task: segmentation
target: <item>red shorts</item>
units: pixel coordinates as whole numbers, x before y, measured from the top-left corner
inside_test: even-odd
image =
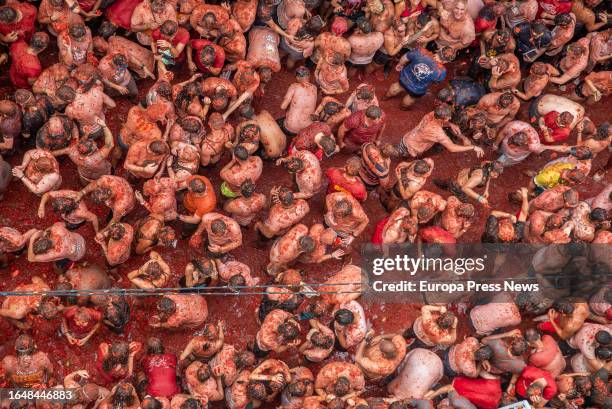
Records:
[[[383,244],[383,235],[382,237],[383,231],[385,226],[389,220],[390,216],[387,216],[377,223],[374,233],[372,234],[371,241],[374,244]]]

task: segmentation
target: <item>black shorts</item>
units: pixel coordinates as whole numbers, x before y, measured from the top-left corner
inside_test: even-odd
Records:
[[[67,229],[71,231],[74,231],[81,227],[85,222],[86,221],[82,221],[78,223],[70,223],[66,221],[65,224]]]
[[[363,11],[358,11],[358,12],[348,15],[342,12],[337,14],[338,16],[343,17],[349,20],[354,23],[356,23],[359,19],[364,18],[365,18],[365,12]]]
[[[377,50],[373,58],[373,62],[378,65],[386,65],[393,58],[388,54],[381,51],[382,50]]]
[[[370,63],[360,64],[356,64],[351,62],[347,60],[346,62],[345,62],[348,68],[354,68],[358,69],[367,67],[369,64]]]
[[[458,375],[452,368],[450,364],[449,354],[451,348],[449,348],[444,351],[443,361],[444,373],[447,377],[452,378],[456,377]]]

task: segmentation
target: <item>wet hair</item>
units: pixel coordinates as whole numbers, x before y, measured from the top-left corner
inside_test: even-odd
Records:
[[[532,328],[530,328],[525,331],[525,339],[529,342],[535,342],[541,340],[541,336],[540,332],[536,329]]]
[[[335,141],[332,137],[325,135],[319,139],[319,144],[323,150],[325,155],[328,156],[332,155],[335,151],[336,149],[336,143]]]
[[[382,117],[382,113],[381,109],[377,106],[371,106],[366,109],[365,115],[369,118],[372,119],[378,119]]]
[[[132,385],[126,382],[121,382],[117,387],[112,397],[112,406],[122,408],[132,406],[134,398],[133,394],[134,390]]]
[[[252,399],[261,401],[266,399],[267,394],[265,385],[261,382],[249,382],[247,386],[247,396]]]
[[[279,199],[282,205],[290,205],[292,204],[294,200],[294,196],[292,191],[286,188],[281,188],[278,194]]]
[[[298,78],[305,78],[310,76],[310,71],[307,67],[303,66],[301,66],[296,69],[295,76]]]
[[[414,164],[413,168],[415,173],[422,175],[428,173],[431,169],[431,167],[427,161],[421,159],[417,159],[414,163]]]
[[[244,368],[250,366],[254,364],[256,360],[255,356],[252,352],[248,351],[243,351],[236,354],[234,360],[236,364],[239,368]]]
[[[573,156],[580,160],[584,160],[591,159],[593,156],[591,151],[588,147],[584,146],[579,146],[571,148],[570,153]]]
[[[102,204],[107,200],[111,198],[113,193],[111,189],[106,187],[98,187],[91,193],[91,197],[92,201],[96,204]]]
[[[300,247],[303,252],[308,253],[312,252],[314,250],[315,246],[314,240],[309,236],[305,236],[300,239],[299,243]]]
[[[255,114],[254,109],[251,104],[244,104],[240,106],[239,111],[240,116],[241,116],[248,119],[252,118]]]
[[[116,32],[117,28],[113,23],[107,20],[104,20],[101,24],[97,31],[98,35],[107,40],[110,37]]]
[[[145,273],[150,277],[154,279],[156,279],[160,277],[163,271],[160,264],[156,261],[152,261],[147,264],[147,265],[145,269]]]
[[[593,137],[593,139],[598,140],[604,140],[608,138],[610,131],[610,123],[607,122],[603,122],[597,129],[597,131]]]
[[[337,114],[340,110],[341,107],[339,103],[332,101],[328,101],[323,107],[323,112],[328,115],[332,115]]]
[[[248,198],[252,196],[255,191],[256,187],[255,183],[250,179],[246,179],[241,185],[240,188],[240,192],[242,196]]]
[[[350,215],[352,213],[353,209],[351,202],[345,199],[342,199],[334,204],[333,208],[333,212],[345,217]]]
[[[297,157],[291,156],[287,162],[285,162],[285,166],[288,171],[292,173],[296,173],[303,170],[304,168],[304,164],[303,160]]]
[[[59,214],[66,215],[72,212],[77,209],[78,203],[74,199],[63,197],[59,197],[52,200],[51,204],[54,211]]]
[[[365,34],[368,34],[372,32],[372,26],[369,20],[365,18],[361,18],[357,20],[356,25],[359,30]]]
[[[287,391],[291,396],[298,397],[302,397],[306,394],[308,385],[307,382],[309,381],[300,379],[300,380],[295,381],[290,383],[287,387]]]
[[[211,376],[211,370],[209,365],[207,364],[202,364],[198,369],[196,375],[198,381],[203,382],[207,381]]]
[[[371,100],[374,98],[374,94],[370,87],[366,85],[364,86],[359,86],[356,90],[356,95],[358,99],[363,100]]]
[[[167,154],[169,151],[168,145],[163,141],[159,140],[152,140],[154,141],[150,142],[148,146],[151,151],[155,154],[161,155],[163,154]]]
[[[30,335],[26,334],[22,334],[17,337],[15,344],[15,350],[17,355],[30,354],[34,352],[35,348],[34,340]]]
[[[201,402],[200,400],[193,398],[188,398],[181,404],[180,409],[204,409],[204,407]]]
[[[527,350],[528,346],[526,340],[522,337],[516,337],[511,341],[510,350],[511,355],[516,356],[520,356],[524,354]]]
[[[35,32],[32,36],[29,45],[32,48],[38,51],[42,51],[43,50],[48,46],[49,42],[49,36],[47,33],[43,32]]]
[[[445,103],[449,103],[453,102],[454,98],[454,93],[451,87],[449,86],[448,86],[441,89],[440,90],[437,95],[437,99]]]
[[[164,296],[159,299],[157,303],[157,309],[161,312],[168,313],[166,314],[171,314],[175,312],[176,310],[176,305],[174,301],[170,298]]]
[[[573,19],[569,13],[562,13],[555,16],[554,21],[555,25],[559,25],[566,26],[570,25],[573,21]]]
[[[162,342],[160,338],[154,337],[150,337],[147,341],[147,350],[149,354],[163,354],[164,352],[164,347]]]
[[[211,45],[207,45],[202,49],[199,56],[202,63],[206,63],[210,64],[214,63],[215,55],[215,49]]]
[[[528,137],[526,133],[521,131],[512,135],[509,139],[509,143],[516,146],[526,146],[528,142]]]
[[[424,27],[431,19],[431,17],[429,13],[423,12],[417,17],[417,25],[420,27]]]
[[[66,85],[61,85],[56,92],[56,96],[57,96],[63,101],[68,103],[72,102],[75,98],[76,97],[76,93],[74,89]]]
[[[185,117],[181,119],[180,120],[180,126],[186,131],[190,133],[199,133],[201,130],[201,123],[197,118],[193,117]]]
[[[5,6],[5,7],[0,8],[0,22],[5,24],[9,24],[15,21],[17,17],[17,12],[13,7],[9,6]]]
[[[539,76],[544,75],[547,73],[547,67],[545,63],[537,61],[538,62],[534,62],[530,69],[530,74],[534,74]]]
[[[476,350],[474,354],[474,359],[478,362],[489,360],[493,357],[493,351],[491,347],[487,345],[485,345]]]
[[[36,240],[33,245],[33,253],[36,255],[45,253],[53,247],[53,241],[47,237],[41,237]]]
[[[208,12],[203,16],[201,21],[205,23],[215,24],[217,20],[216,15],[212,12]]]
[[[443,328],[444,329],[450,329],[454,323],[455,317],[454,313],[448,312],[444,312],[446,313],[441,314],[436,321],[439,327]]]
[[[547,27],[546,26],[543,22],[537,21],[531,24],[531,32],[535,34],[542,34],[546,32],[547,31]]]
[[[596,332],[595,339],[599,344],[608,346],[608,345],[612,344],[612,335],[607,331],[601,330],[601,331]]]
[[[572,113],[567,111],[563,111],[559,116],[559,119],[562,124],[566,126],[569,126],[572,122],[574,119],[574,117]]]
[[[589,217],[591,221],[600,222],[602,222],[606,220],[608,216],[608,212],[603,208],[595,208],[589,213]]]
[[[612,351],[610,348],[606,347],[599,347],[595,348],[595,356],[599,359],[605,361],[606,361],[612,358]]]
[[[499,106],[503,108],[507,108],[509,106],[513,103],[515,98],[512,93],[508,92],[504,92],[499,96],[498,101]]]
[[[217,234],[222,234],[226,232],[227,230],[227,226],[224,220],[223,220],[219,218],[214,220],[211,223],[211,229],[212,233]]]
[[[572,314],[574,311],[574,306],[572,302],[570,300],[566,299],[562,299],[560,300],[556,300],[553,305],[553,308],[557,311],[563,314]]]
[[[157,93],[162,96],[166,98],[170,98],[172,93],[172,88],[170,82],[166,81],[167,80],[163,80],[159,82],[157,86]]]
[[[286,340],[291,341],[296,339],[300,334],[299,327],[295,322],[291,321],[285,321],[278,326],[277,330],[280,335]]]
[[[77,149],[80,154],[88,156],[89,155],[97,151],[97,146],[94,140],[90,139],[81,139],[77,144]]]
[[[474,206],[470,203],[461,203],[457,208],[456,212],[458,216],[468,218],[470,218],[474,216],[475,210]]]
[[[118,53],[113,56],[112,61],[113,65],[124,68],[128,66],[128,60],[124,54],[122,54]]]
[[[396,357],[398,352],[396,347],[394,343],[392,341],[385,339],[384,339],[379,343],[379,348],[383,355],[388,359],[392,359]]]
[[[206,185],[202,180],[198,178],[193,178],[189,183],[188,187],[191,192],[196,193],[202,193],[206,191]]]
[[[81,23],[71,25],[68,30],[70,37],[74,38],[79,39],[85,36],[87,32],[86,29],[85,25]]]
[[[578,202],[579,198],[578,192],[574,189],[570,189],[562,193],[562,195],[564,200],[567,204],[575,204]]]
[[[171,20],[168,20],[164,21],[160,28],[160,32],[164,35],[168,36],[172,36],[175,35],[178,30],[178,25],[176,21]]]
[[[113,299],[105,308],[104,313],[104,317],[106,321],[111,324],[112,327],[117,330],[121,328],[126,325],[129,320],[130,314],[130,308],[124,296]]]
[[[247,150],[244,146],[240,145],[238,145],[233,149],[234,156],[238,159],[242,161],[246,160],[249,158],[249,154]]]
[[[349,379],[348,378],[344,376],[339,376],[333,386],[333,391],[334,395],[341,397],[347,395],[350,391],[351,387],[351,383]]]
[[[437,119],[450,119],[452,116],[452,111],[450,107],[446,104],[441,104],[434,108],[434,117]]]
[[[141,402],[141,407],[144,409],[161,409],[164,407],[163,406],[159,400],[149,395],[148,394]]]
[[[353,323],[355,319],[353,312],[347,309],[343,308],[338,310],[337,310],[334,315],[334,321],[339,324],[344,326],[345,325],[349,325]]]
[[[246,286],[246,281],[244,277],[240,274],[235,274],[237,275],[234,275],[229,279],[228,284],[229,286],[234,288],[238,287],[242,287]]]
[[[315,331],[310,338],[311,343],[315,346],[319,348],[327,349],[331,348],[334,344],[334,338],[330,336],[327,336],[321,332],[319,331]]]

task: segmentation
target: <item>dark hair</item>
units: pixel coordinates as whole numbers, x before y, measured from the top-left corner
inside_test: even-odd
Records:
[[[546,26],[543,22],[539,21],[537,21],[531,24],[531,31],[534,33],[538,34],[542,34],[546,32],[547,31],[547,27]]]
[[[128,61],[125,55],[118,53],[113,56],[112,61],[113,65],[120,67],[127,67],[128,65]]]
[[[608,213],[606,209],[600,208],[593,208],[589,215],[590,220],[594,221],[599,222],[605,221],[607,219]]]
[[[56,92],[56,94],[62,101],[67,102],[71,102],[75,99],[76,95],[76,93],[74,89],[66,85],[61,85]]]
[[[365,115],[369,118],[372,119],[378,119],[382,117],[382,112],[380,108],[378,106],[372,105],[366,109]]]
[[[292,191],[286,188],[281,188],[278,193],[279,199],[282,205],[288,205],[292,204],[294,200],[294,196]]]
[[[510,353],[514,356],[520,356],[524,354],[527,350],[528,346],[526,340],[521,337],[517,337],[512,340],[510,347]]]
[[[414,168],[415,173],[422,175],[425,174],[431,170],[431,167],[427,161],[421,159],[417,159],[414,163],[413,170]]]
[[[201,402],[200,400],[193,398],[188,398],[181,404],[180,409],[204,409],[204,407]]]
[[[296,77],[302,77],[300,78],[309,77],[310,75],[310,71],[307,67],[303,66],[301,66],[297,68],[295,73]]]
[[[33,249],[33,253],[37,255],[46,253],[47,251],[53,247],[53,241],[50,239],[46,237],[40,237],[34,242]]]
[[[147,341],[147,349],[149,354],[163,354],[164,352],[164,347],[162,342],[160,338],[154,337],[150,337]]]
[[[315,346],[319,348],[328,349],[333,346],[334,342],[334,338],[326,335],[319,331],[315,331],[310,338],[311,343]]]
[[[175,35],[178,30],[178,25],[176,21],[171,20],[168,20],[164,21],[160,28],[160,32],[164,35],[168,36],[172,36]]]
[[[224,220],[220,218],[217,218],[211,222],[211,231],[215,234],[222,234],[226,232],[227,230],[227,226]]]
[[[355,319],[353,312],[347,309],[343,308],[338,310],[337,310],[334,315],[334,321],[341,325],[348,325],[353,323]]]
[[[519,146],[526,146],[528,142],[528,137],[526,133],[521,131],[510,136],[509,141],[512,145]]]
[[[447,86],[439,90],[439,91],[437,95],[438,100],[439,100],[445,103],[449,103],[453,102],[454,98],[454,93],[451,87]]]
[[[563,314],[572,314],[574,311],[574,307],[572,302],[566,299],[562,299],[560,300],[556,300],[553,305],[553,308],[557,311]]]
[[[198,178],[195,178],[190,181],[188,186],[190,191],[194,192],[195,193],[202,193],[206,191],[206,185],[202,180]]]
[[[573,21],[573,19],[569,13],[560,13],[562,14],[557,14],[554,19],[555,26],[556,25],[560,25],[565,26],[570,25]]]
[[[77,23],[70,26],[68,30],[69,31],[69,35],[73,38],[81,38],[85,36],[87,32],[86,29],[85,25],[81,23]]]
[[[604,330],[601,330],[596,333],[595,338],[595,339],[599,344],[608,346],[608,345],[612,344],[612,336],[609,332]]]
[[[249,382],[247,386],[247,396],[252,399],[261,401],[266,399],[267,394],[265,385],[261,382],[255,381],[257,382]]]
[[[325,135],[324,135],[319,139],[319,144],[323,150],[325,155],[328,156],[332,155],[335,151],[337,146],[335,141],[332,137]]]
[[[450,329],[454,323],[455,319],[455,315],[448,311],[439,316],[436,322],[441,328],[446,329]]]
[[[170,151],[169,150],[168,146],[164,141],[160,140],[153,140],[153,141],[149,143],[149,149],[154,153],[159,155],[166,154]]]
[[[283,336],[283,338],[290,341],[296,339],[300,334],[299,327],[295,322],[291,321],[285,321],[278,326],[277,330],[279,334]]]
[[[333,391],[335,395],[340,397],[344,396],[349,393],[351,388],[351,383],[350,381],[347,377],[343,376],[339,376],[333,386]]]
[[[186,131],[190,133],[197,133],[201,131],[201,122],[196,118],[191,116],[187,116],[180,119],[180,126]]]
[[[501,107],[505,108],[511,105],[515,98],[512,93],[508,92],[503,92],[499,97],[498,102]]]
[[[255,183],[250,179],[246,179],[241,185],[240,188],[240,192],[242,196],[247,197],[247,198],[252,196],[255,191],[256,187]]]
[[[104,20],[101,24],[97,31],[98,35],[105,39],[107,39],[113,35],[116,32],[117,28],[113,23],[108,20]]]
[[[234,156],[238,159],[242,161],[246,160],[249,158],[249,154],[247,150],[244,146],[240,145],[238,145],[233,149]]]
[[[485,345],[476,350],[474,354],[474,359],[479,362],[491,359],[493,356],[493,351],[491,347],[487,345]]]
[[[32,35],[29,45],[32,48],[36,50],[42,51],[43,50],[48,46],[49,42],[49,37],[47,33],[43,32],[37,32]]]
[[[52,200],[51,204],[54,211],[59,214],[66,215],[72,212],[77,209],[78,203],[73,199],[65,197],[59,197]]]
[[[209,365],[205,363],[198,368],[197,373],[197,375],[196,373],[197,378],[200,382],[204,382],[210,378],[211,376],[211,370]]]
[[[372,26],[369,20],[364,17],[357,19],[356,25],[359,30],[366,34],[368,34],[372,32]]]
[[[533,328],[530,328],[525,331],[525,339],[529,342],[535,342],[540,340],[541,339],[541,335],[539,331],[538,330]]]
[[[351,214],[353,210],[353,208],[351,202],[345,199],[342,199],[334,204],[333,209],[334,213],[339,213],[340,215],[345,217]]]
[[[289,172],[294,173],[296,173],[303,170],[304,168],[304,161],[298,157],[292,156],[285,162],[285,166]]]
[[[17,17],[17,12],[13,7],[9,6],[5,6],[0,9],[0,22],[4,23],[5,24],[9,24],[13,22]]]
[[[309,236],[305,236],[300,239],[299,244],[303,252],[308,253],[312,252],[314,250],[315,246],[314,240]]]
[[[162,312],[171,314],[175,312],[176,308],[176,304],[175,303],[171,298],[164,296],[158,300],[157,305],[158,310]]]
[[[452,111],[450,107],[446,104],[441,104],[434,108],[434,117],[438,119],[450,119],[452,116]]]
[[[593,138],[596,140],[603,140],[607,139],[610,131],[610,123],[606,122],[603,122],[597,129],[597,131]]]

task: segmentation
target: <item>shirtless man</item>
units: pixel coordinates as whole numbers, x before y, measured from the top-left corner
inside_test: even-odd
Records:
[[[525,160],[532,154],[540,154],[546,150],[550,150],[558,152],[567,152],[567,147],[559,145],[543,145],[537,132],[532,126],[525,122],[515,120],[507,123],[504,127],[499,130],[495,146],[500,146],[501,156],[496,160],[505,167],[509,167],[517,164]]]
[[[0,266],[4,265],[5,266],[7,262],[7,253],[18,253],[22,251],[32,235],[37,232],[37,229],[32,228],[22,234],[17,230],[13,228],[4,226],[6,227],[0,227]]]
[[[403,157],[418,157],[427,151],[437,143],[439,143],[452,153],[471,151],[475,152],[477,157],[482,157],[485,153],[480,147],[473,145],[456,145],[446,134],[443,127],[447,126],[452,129],[457,126],[450,122],[452,115],[452,111],[448,105],[443,104],[436,107],[434,111],[426,114],[416,127],[406,133],[403,137],[399,145],[394,147],[395,155]],[[461,134],[459,129],[458,133]]]
[[[375,381],[393,374],[403,360],[406,354],[407,345],[402,335],[393,333],[374,336],[370,333],[361,343],[358,348],[356,353],[355,360],[356,364],[362,369],[367,379]]]
[[[269,262],[266,268],[267,273],[272,276],[276,276],[280,272],[285,270],[289,264],[298,258],[302,254],[307,254],[313,251],[315,246],[313,239],[308,235],[309,231],[308,227],[303,224],[297,224],[282,236],[276,239],[270,250]]]
[[[177,240],[175,231],[172,227],[164,225],[164,216],[159,214],[152,213],[136,222],[134,226],[134,252],[140,255],[149,251],[154,247],[158,245],[171,248],[176,248]]]
[[[245,227],[249,226],[255,217],[263,210],[267,203],[265,195],[255,192],[255,184],[249,180],[245,180],[240,187],[240,196],[225,202],[223,208],[224,211],[231,215],[232,218],[238,222],[241,226]]]
[[[551,76],[557,76],[561,74],[559,72],[556,68],[549,64],[537,61],[530,66],[529,76],[526,77],[523,83],[523,93],[516,89],[512,89],[512,92],[521,99],[526,101],[536,97],[540,96],[550,81]]]
[[[368,330],[366,320],[365,312],[360,304],[356,300],[353,300],[336,305],[332,313],[334,317],[334,331],[340,345],[343,349],[348,349],[358,345],[365,337]]]
[[[487,124],[498,129],[502,128],[505,124],[514,119],[520,107],[520,101],[512,93],[506,92],[493,92],[483,96],[478,103],[475,109],[485,113]]]
[[[550,78],[550,82],[561,85],[579,77],[582,72],[587,68],[589,60],[589,38],[583,38],[571,44],[567,48],[566,56],[560,61],[559,66],[562,75],[560,76]]]
[[[166,222],[176,220],[178,215],[177,211],[176,190],[176,184],[173,179],[166,177],[157,177],[147,180],[143,185],[143,194],[138,191],[135,192],[136,200],[151,213],[162,215]],[[148,197],[148,201],[145,201],[143,195]]]
[[[208,314],[207,302],[203,296],[196,294],[167,294],[158,300],[157,305],[157,314],[153,315],[149,323],[151,327],[175,330],[186,329],[194,329],[199,327],[206,321]]]
[[[287,111],[282,126],[286,132],[291,135],[295,135],[312,122],[311,115],[315,112],[317,99],[317,88],[314,84],[310,83],[310,71],[305,67],[299,67],[295,73],[296,82],[290,85],[285,95],[281,104],[281,109]]]
[[[40,196],[47,192],[59,189],[62,182],[59,165],[57,161],[49,151],[41,149],[34,149],[26,152],[20,165],[13,167],[12,172],[13,176],[21,180],[26,187],[33,193]]]
[[[134,362],[136,355],[142,350],[142,344],[139,342],[131,342],[129,343],[121,341],[110,343],[104,342],[100,343],[97,349],[97,358],[96,365],[102,377],[108,382],[128,378],[132,376],[134,368]]]
[[[256,359],[253,353],[249,351],[239,351],[233,346],[229,344],[224,344],[220,351],[211,359],[210,364],[213,375],[223,380],[224,385],[229,387],[234,384],[241,371],[246,368],[251,367],[255,364]]]
[[[192,395],[206,397],[208,402],[220,401],[224,399],[224,393],[222,379],[212,375],[209,364],[198,361],[193,361],[186,369],[184,375],[187,388]]]
[[[101,59],[98,68],[101,74],[101,79],[105,86],[105,93],[111,97],[118,97],[123,95],[129,97],[133,100],[138,96],[138,88],[134,79],[128,69],[128,59],[124,54],[118,53],[109,53]]]
[[[549,56],[554,56],[559,54],[563,48],[572,38],[574,34],[576,23],[576,16],[572,13],[563,13],[555,15],[554,19],[555,27],[551,30],[552,38],[550,44],[545,54]]]
[[[295,319],[289,312],[280,309],[276,309],[267,314],[256,335],[253,352],[258,356],[265,356],[268,352],[273,351],[277,353],[281,353],[292,347],[297,347],[301,342],[299,337],[300,331],[299,323]]]
[[[220,188],[222,194],[230,199],[238,197],[240,194],[241,186],[248,180],[255,184],[261,176],[263,171],[263,160],[258,156],[249,155],[248,151],[240,144],[233,149],[232,159],[221,169],[220,176],[223,182]]]
[[[339,397],[343,401],[351,401],[357,398],[360,394],[364,392],[365,384],[365,379],[361,370],[357,365],[347,362],[330,362],[323,366],[320,370],[316,377],[315,384],[315,392],[319,396],[327,401],[331,401]]]
[[[127,278],[137,287],[142,289],[165,288],[170,277],[171,271],[169,266],[157,252],[151,251],[149,254],[149,259],[139,268],[128,273]]]
[[[473,327],[478,335],[486,335],[490,334],[496,330],[502,328],[515,326],[521,324],[521,315],[519,309],[508,294],[501,294],[494,296],[489,303],[476,306],[470,310],[470,319]]]
[[[491,92],[502,91],[509,89],[513,89],[520,83],[521,79],[520,63],[517,57],[512,53],[505,53],[489,59],[489,61],[491,72],[491,78],[488,83]]]
[[[35,386],[45,386],[51,381],[54,367],[49,358],[47,353],[37,350],[32,337],[26,334],[21,334],[15,342],[15,355],[6,355],[2,361],[2,366],[11,387],[20,388],[31,388]]]
[[[444,373],[442,360],[433,352],[427,349],[419,348],[411,350],[406,356],[400,365],[397,377],[388,385],[387,390],[392,396],[402,399],[423,399],[433,386],[442,379]]]
[[[412,216],[407,203],[401,203],[390,215],[379,222],[373,235],[371,241],[376,244],[399,244],[407,242],[413,243],[416,237],[418,229],[417,218]]]
[[[19,106],[14,102],[7,100],[2,100],[0,103],[0,137],[2,138],[0,141],[0,152],[4,153],[9,152],[14,148],[15,138],[21,133],[22,123],[22,112]]]
[[[225,146],[234,139],[234,129],[232,125],[226,122],[223,116],[215,111],[209,118],[208,123],[210,128],[210,132],[206,134],[202,142],[201,149],[201,165],[206,166],[217,163],[221,157]]]
[[[92,182],[79,192],[79,200],[91,193],[94,204],[103,204],[112,209],[113,216],[108,225],[120,221],[122,217],[131,212],[134,206],[134,193],[132,188],[128,182],[124,179],[117,176],[105,175]]]
[[[44,220],[45,214],[45,207],[47,202],[51,199],[51,205],[54,211],[59,214],[66,223],[68,230],[75,230],[82,226],[85,222],[91,222],[95,232],[98,233],[98,219],[96,215],[89,210],[84,202],[77,200],[78,192],[70,190],[56,190],[42,195],[38,210],[38,217]]]
[[[60,61],[64,63],[67,67],[72,68],[87,63],[93,53],[93,43],[90,29],[81,22],[81,23],[72,24],[65,30],[58,34],[57,40],[59,52]]]
[[[373,31],[371,23],[366,18],[362,18],[356,22],[355,30],[352,35],[348,37],[351,48],[351,53],[347,60],[350,64],[350,68],[348,73],[349,77],[353,77],[356,73],[358,69],[367,67],[372,61],[377,50],[383,46],[384,42],[384,37],[383,32]]]
[[[289,172],[294,175],[295,182],[299,191],[293,195],[295,199],[309,199],[315,195],[320,189],[322,185],[322,172],[319,160],[314,154],[306,150],[293,150],[290,156],[277,160],[275,165],[284,165]]]
[[[467,12],[466,3],[462,1],[456,1],[451,12],[443,9],[440,12],[440,33],[436,43],[440,48],[446,46],[450,47],[458,51],[468,47],[475,39],[475,32],[474,23],[471,17]]]
[[[351,43],[342,35],[348,31],[348,21],[343,17],[339,16],[335,16],[331,23],[330,31],[321,33],[315,38],[314,49],[311,59],[317,65],[322,57],[326,55],[333,54],[331,51],[338,53],[342,57],[343,61],[347,60],[351,54]]]
[[[114,58],[115,55],[119,54],[126,57],[127,67],[142,79],[150,78],[155,79],[154,71],[155,67],[155,62],[153,54],[150,50],[122,36],[113,35],[105,41],[102,37],[95,37],[93,40],[96,51],[105,54],[105,58]],[[117,70],[116,75],[122,78],[122,72]],[[105,72],[101,69],[103,76]]]
[[[612,92],[612,71],[602,71],[598,72],[593,72],[585,77],[583,83],[582,83],[575,87],[572,97],[578,100],[586,99],[586,104],[591,105],[601,100],[602,97],[609,96]]]
[[[327,359],[333,351],[334,347],[335,334],[330,328],[315,319],[309,319],[310,329],[307,335],[304,343],[300,346],[299,350],[303,354],[305,359],[310,362],[321,362]]]
[[[95,240],[101,247],[106,259],[107,264],[112,267],[125,263],[130,258],[132,243],[134,236],[134,229],[130,224],[117,222],[111,225],[103,231],[98,233],[95,238]]]
[[[97,121],[102,128],[104,133],[104,145],[100,148],[92,139],[81,139],[75,144],[73,144],[64,149],[53,151],[54,156],[66,154],[76,166],[81,182],[86,185],[104,175],[109,175],[111,172],[111,164],[108,159],[114,147],[114,140],[113,135],[104,120],[98,118]]]
[[[317,83],[325,95],[332,95],[344,93],[349,90],[349,83],[347,75],[347,70],[341,54],[333,51],[326,51],[320,58],[315,71],[315,76]]]
[[[224,337],[225,327],[223,322],[220,321],[215,325],[211,323],[205,325],[201,335],[194,336],[185,347],[179,357],[179,361],[192,360],[206,360],[215,356],[224,346]]]
[[[0,316],[18,328],[24,330],[30,329],[31,325],[28,321],[29,314],[38,312],[42,304],[43,299],[43,295],[34,295],[22,296],[14,295],[12,296],[7,296],[3,301],[0,307]],[[50,291],[50,288],[42,278],[35,276],[31,278],[31,282],[18,285],[12,290],[16,292],[37,292]]]
[[[548,321],[559,338],[566,340],[572,337],[583,325],[591,313],[587,302],[583,300],[562,299],[557,301],[552,308],[548,310]]]
[[[202,234],[206,230],[208,241],[208,250],[214,254],[223,254],[242,246],[242,233],[239,225],[234,219],[218,213],[211,212],[203,216],[197,229],[194,233],[189,243],[191,247],[199,248],[202,244],[203,239]]]
[[[68,81],[70,74],[67,68],[61,63],[57,63],[48,67],[42,71],[36,80],[32,85],[32,93],[46,95],[55,109],[60,109],[64,107],[64,102],[57,94],[58,89]]]
[[[432,346],[436,345],[445,349],[456,342],[457,334],[457,330],[458,320],[456,316],[447,310],[445,306],[424,305],[421,309],[421,316],[417,318],[414,322],[412,329],[415,337],[424,344],[428,346]]]
[[[357,238],[362,233],[369,223],[369,219],[358,201],[349,193],[338,191],[340,192],[331,193],[326,196],[325,205],[326,212],[324,216],[326,225],[339,233],[345,234]]]
[[[472,225],[474,221],[475,209],[472,204],[462,202],[455,196],[451,196],[446,199],[447,204],[446,207],[442,213],[440,219],[440,226],[453,235],[457,239],[461,237]]]
[[[130,145],[124,163],[124,167],[133,178],[149,179],[154,176],[165,162],[170,150],[166,142],[161,140],[140,140]]]
[[[255,224],[255,230],[266,239],[270,239],[283,234],[290,228],[301,220],[310,210],[308,203],[303,199],[295,199],[293,192],[285,188],[274,188],[271,192],[272,205],[265,220],[259,221]]]
[[[28,251],[28,261],[33,262],[55,262],[57,268],[66,270],[71,262],[77,261],[83,258],[86,252],[86,244],[85,240],[80,234],[69,231],[62,222],[57,222],[47,229],[43,231],[39,231],[31,236]]]
[[[177,21],[175,7],[172,2],[168,3],[162,0],[144,0],[133,9],[130,24],[130,31],[135,32],[140,43],[145,46],[149,46],[152,42],[151,33],[162,25],[167,20]]]

